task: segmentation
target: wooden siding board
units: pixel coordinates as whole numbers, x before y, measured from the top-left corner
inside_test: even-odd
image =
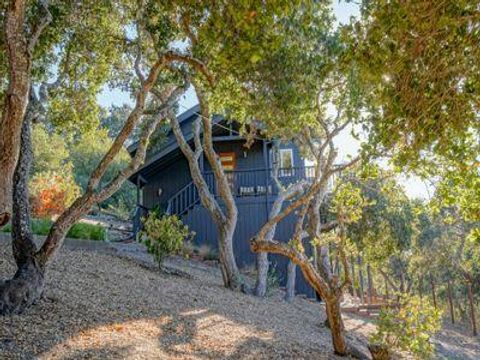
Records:
[[[188,163],[180,152],[164,163],[165,159],[151,167],[146,178],[148,182],[143,188],[143,205],[152,208],[158,205],[165,206],[170,197],[191,181]],[[234,249],[239,267],[251,266],[255,264],[255,255],[250,251],[249,240],[267,220],[268,212],[274,200],[274,195],[268,199],[264,196],[246,196],[242,197],[236,197],[239,213],[238,225],[234,237]],[[262,141],[255,141],[249,149],[244,147],[245,141],[237,140],[236,141],[215,143],[215,151],[220,152],[235,152],[237,160],[237,170],[257,170],[265,168],[265,162]],[[183,216],[183,220],[196,234],[193,244],[200,245],[207,245],[217,250],[217,229],[208,212],[201,205],[197,205]],[[295,215],[291,214],[278,225],[275,238],[280,241],[288,241],[293,232],[295,221]],[[281,287],[285,285],[288,260],[284,257],[270,254],[269,259],[276,268]],[[265,173],[261,171],[251,172],[246,172],[242,180],[242,186],[265,186]],[[302,273],[297,269],[297,279],[296,288],[297,292],[315,298],[313,290],[304,279]],[[294,163],[295,167],[305,165],[299,150],[292,142],[291,144],[282,144],[280,148],[292,148],[294,152]],[[192,119],[183,124],[182,131],[187,133],[192,124]],[[212,171],[207,159],[202,159],[204,163],[204,171]],[[226,130],[217,130],[216,133],[220,135],[226,134]],[[158,190],[161,186],[163,191],[162,196],[158,198]]]
[[[148,179],[149,181],[143,188],[143,205],[149,208],[153,208],[158,205],[162,207],[166,206],[167,200],[183,187],[191,182],[191,178],[187,161],[185,158],[179,158],[178,160],[172,163]],[[162,188],[162,193],[160,197],[158,195],[158,189]]]
[[[267,219],[264,197],[250,197],[237,202],[239,213],[238,221],[233,242],[234,251],[238,266],[242,268],[254,266],[256,254],[252,253],[250,249],[249,241],[266,221]],[[196,246],[207,245],[213,249],[218,249],[217,229],[207,210],[200,205],[198,205],[182,217],[183,222],[188,225],[190,230],[195,231],[196,234],[193,241]],[[293,213],[278,224],[276,232],[275,239],[279,241],[288,241],[292,235],[296,219]],[[285,257],[270,254],[269,258],[276,270],[280,286],[285,286],[288,261]],[[297,276],[296,289],[297,293],[307,295],[308,297],[315,298],[315,294],[313,290],[303,277],[303,275],[297,268]],[[274,203],[271,201],[269,207]]]

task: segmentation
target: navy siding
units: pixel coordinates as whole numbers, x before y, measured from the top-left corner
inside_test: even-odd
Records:
[[[148,179],[148,183],[143,188],[143,206],[151,209],[158,206],[165,208],[168,201],[171,197],[186,185],[191,182],[191,178],[187,160],[184,157],[180,157],[164,167],[152,177]],[[162,193],[160,197],[158,195],[158,191],[161,187]]]
[[[144,174],[147,184],[142,188],[143,194],[143,205],[148,208],[160,207],[165,208],[169,199],[191,181],[188,162],[177,148],[176,154],[172,154],[167,163],[158,164],[156,170]],[[268,204],[266,196],[237,196],[236,200],[239,213],[237,227],[234,236],[234,250],[237,262],[240,268],[251,266],[255,264],[255,255],[250,251],[249,242],[250,238],[255,235],[268,218],[268,213],[273,202],[275,196],[270,194]],[[220,152],[235,152],[237,163],[236,170],[255,170],[264,169],[266,164],[264,157],[262,141],[255,141],[250,148],[243,147],[245,140],[215,142],[215,151]],[[207,245],[214,249],[218,249],[217,229],[208,212],[201,205],[197,205],[183,216],[182,220],[196,235],[193,242],[197,245]],[[281,241],[288,241],[293,233],[296,219],[296,215],[292,214],[277,225],[275,239]],[[281,256],[269,254],[269,259],[276,269],[280,283],[283,287],[286,282],[286,274],[288,259]],[[257,171],[251,173],[254,178],[248,178],[250,173],[246,173],[242,179],[242,186],[265,185],[267,173]],[[296,292],[314,298],[315,294],[313,290],[304,279],[298,268],[297,275]],[[305,165],[299,150],[293,143],[280,145],[281,148],[292,148],[294,153],[294,166],[299,167]],[[186,133],[192,125],[192,121],[185,121],[182,127],[183,132]],[[211,168],[208,161],[204,158],[204,171],[209,172]],[[158,188],[162,188],[162,196],[158,196]],[[268,146],[268,157],[272,147]]]
[[[234,236],[233,244],[235,256],[239,267],[243,268],[255,265],[255,254],[250,251],[249,240],[256,234],[263,224],[267,221],[269,209],[273,202],[269,201],[269,208],[267,209],[265,197],[260,196],[258,197],[252,197],[238,198],[237,205],[239,213],[237,227]],[[215,225],[206,209],[199,205],[183,216],[182,221],[189,226],[190,230],[195,231],[194,244],[198,246],[203,245],[207,245],[213,249],[218,249],[217,230]],[[296,219],[293,213],[279,223],[276,230],[275,240],[287,242],[292,236]],[[286,282],[286,275],[288,259],[282,256],[269,254],[269,259],[275,268],[281,286],[285,286]],[[303,294],[315,299],[315,292],[305,280],[301,271],[297,268],[296,293]]]

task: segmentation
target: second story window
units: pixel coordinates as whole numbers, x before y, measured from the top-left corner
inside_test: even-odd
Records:
[[[280,171],[279,175],[282,176],[291,176],[292,174],[293,169],[294,165],[293,150],[291,149],[280,149],[279,152],[279,163]]]
[[[236,167],[236,157],[234,152],[221,152],[223,153],[219,153],[220,161],[224,170],[227,171],[234,171]]]

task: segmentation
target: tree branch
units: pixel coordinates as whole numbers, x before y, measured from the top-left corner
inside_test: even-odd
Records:
[[[51,22],[53,18],[48,8],[49,4],[49,0],[39,0],[40,5],[45,13],[44,15],[40,20],[34,27],[28,43],[27,51],[30,56],[32,56],[35,47],[37,43],[39,38],[44,30]]]
[[[177,53],[170,51],[165,56],[166,60],[170,62],[174,61],[178,61],[189,65],[195,69],[195,70],[204,75],[211,87],[215,85],[215,79],[214,75],[210,72],[205,64],[201,60],[197,59],[190,55]]]
[[[165,64],[165,58],[161,56],[152,67],[147,78],[142,85],[136,96],[136,103],[134,108],[128,117],[122,129],[114,141],[112,145],[90,177],[87,187],[87,191],[93,191],[98,185],[101,179],[114,159],[121,150],[124,144],[140,120],[143,113],[148,92],[152,89],[158,77],[160,70]]]
[[[263,252],[272,253],[284,256],[290,259],[291,261],[299,266],[305,278],[320,295],[324,299],[329,293],[329,286],[319,274],[306,255],[296,250],[292,246],[276,241],[263,241],[253,238],[250,243],[250,247],[253,252]]]

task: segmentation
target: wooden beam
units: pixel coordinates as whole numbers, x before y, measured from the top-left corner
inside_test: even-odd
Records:
[[[245,140],[245,138],[241,136],[237,135],[229,135],[227,136],[216,136],[212,137],[212,140],[216,142],[227,141],[234,141]]]

